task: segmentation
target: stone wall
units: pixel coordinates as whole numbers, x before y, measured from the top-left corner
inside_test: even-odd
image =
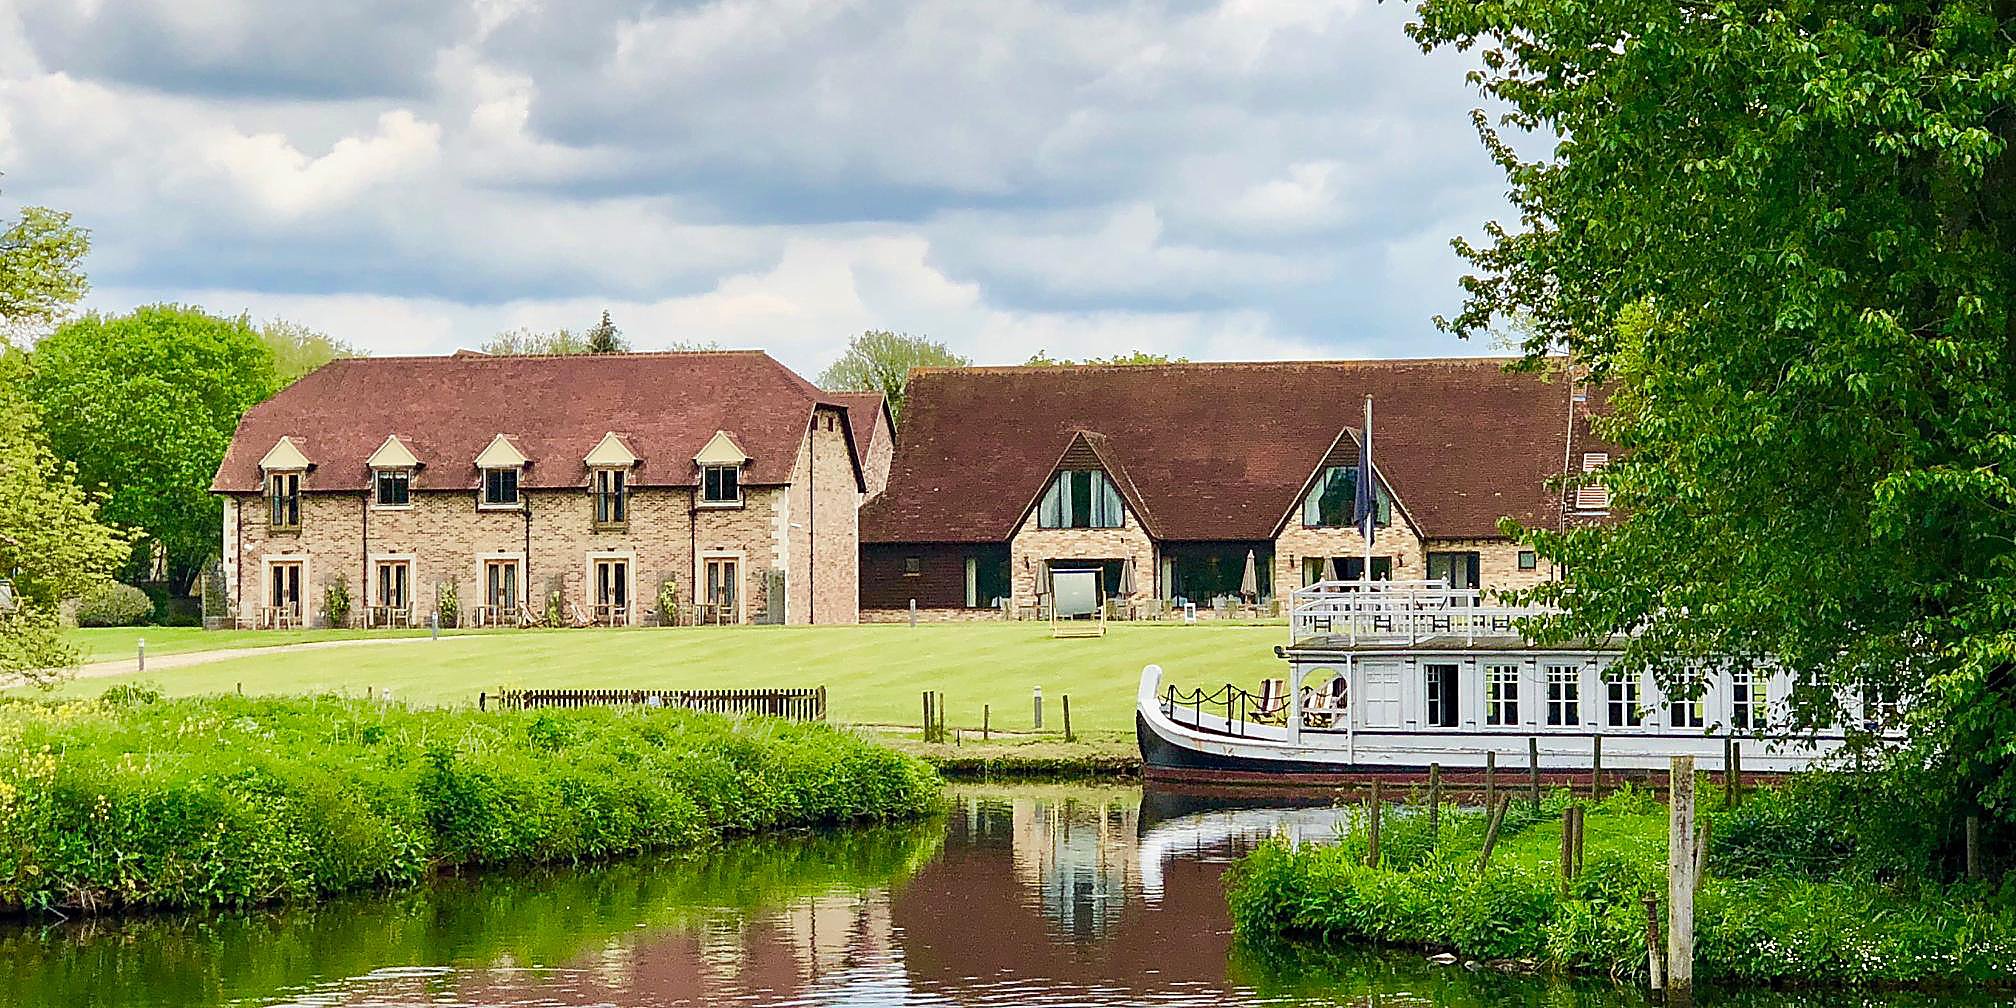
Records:
[[[1010,574],[1014,604],[1034,603],[1039,574],[1045,561],[1079,559],[1085,560],[1130,559],[1134,560],[1137,596],[1146,597],[1153,595],[1157,566],[1157,556],[1154,544],[1130,509],[1124,510],[1122,527],[1115,529],[1041,529],[1035,509],[1026,516],[1010,541]]]
[[[894,432],[885,420],[878,422],[865,451],[865,457],[860,460],[866,489],[864,500],[879,495],[886,487],[893,459],[894,445]]]
[[[1363,557],[1365,550],[1364,539],[1356,528],[1310,528],[1302,526],[1298,516],[1292,516],[1275,541],[1274,564],[1274,582],[1277,592],[1284,593],[1302,586],[1302,559],[1307,556],[1330,557]],[[1373,556],[1393,558],[1393,579],[1406,580],[1427,577],[1422,541],[1399,520],[1396,512],[1396,523],[1376,531]]]
[[[921,608],[916,611],[918,624],[930,623],[935,624],[1004,621],[1004,616],[999,610],[984,608]],[[860,623],[905,623],[911,618],[907,607],[902,609],[861,609]]]
[[[1526,548],[1512,541],[1500,539],[1479,540],[1433,540],[1426,545],[1429,552],[1474,551],[1479,553],[1479,586],[1486,591],[1528,588],[1551,579],[1551,567],[1536,559],[1535,570],[1518,570],[1518,554]]]

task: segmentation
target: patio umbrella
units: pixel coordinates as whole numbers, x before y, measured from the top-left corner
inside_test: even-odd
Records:
[[[1117,593],[1121,598],[1127,598],[1136,594],[1137,588],[1136,583],[1135,566],[1131,558],[1124,562],[1119,573]]]
[[[1256,562],[1255,552],[1249,549],[1246,558],[1240,589],[1242,595],[1249,597],[1257,598],[1258,590]]]
[[[1326,571],[1324,579],[1331,581],[1338,581],[1342,580],[1341,574],[1336,557],[1328,557],[1326,560]]]

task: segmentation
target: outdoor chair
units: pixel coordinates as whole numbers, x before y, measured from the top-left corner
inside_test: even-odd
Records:
[[[1288,706],[1286,680],[1279,678],[1269,678],[1262,681],[1259,701],[1251,714],[1251,719],[1257,722],[1273,724],[1285,723]]]

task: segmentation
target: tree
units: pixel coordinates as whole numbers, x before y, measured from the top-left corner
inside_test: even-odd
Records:
[[[0,682],[20,675],[40,684],[50,682],[78,661],[76,650],[63,638],[55,613],[62,599],[82,593],[129,556],[130,537],[98,520],[96,500],[77,485],[74,467],[57,458],[43,435],[38,409],[25,393],[26,355],[9,347],[0,351],[0,575],[12,578],[13,602],[0,608]]]
[[[17,330],[43,325],[59,317],[88,291],[88,284],[79,264],[89,249],[88,233],[73,224],[69,214],[40,207],[25,207],[19,218],[0,232],[0,326]]]
[[[75,466],[83,484],[106,493],[99,512],[108,521],[136,529],[166,548],[171,582],[186,585],[217,547],[222,507],[208,488],[243,413],[278,390],[272,354],[246,318],[222,319],[192,307],[156,304],[119,316],[86,315],[63,325],[36,345],[26,389],[38,405],[51,447]],[[149,548],[137,542],[126,567],[129,574],[144,571]]]
[[[1062,358],[1051,358],[1046,350],[1040,350],[1025,362],[1025,366],[1043,366],[1090,365],[1125,366],[1188,363],[1187,357],[1158,354],[1137,350],[1104,358],[1088,357],[1080,361]]]
[[[1500,123],[1539,134],[1547,155],[1529,161],[1479,112],[1483,145],[1508,176],[1520,226],[1488,225],[1485,244],[1454,243],[1473,265],[1461,314],[1437,321],[1460,334],[1487,331],[1494,317],[1524,314],[1529,355],[1563,351],[1607,387],[1614,414],[1600,428],[1625,451],[1602,475],[1624,517],[1606,528],[1514,529],[1570,570],[1569,581],[1533,593],[1567,609],[1541,629],[1551,637],[1628,633],[1628,662],[1669,671],[1700,655],[1776,660],[1817,688],[1793,715],[1806,726],[1867,695],[1904,698],[1915,748],[1892,764],[1954,814],[1977,802],[2010,821],[2016,814],[2016,481],[2016,11],[2016,0],[1913,0],[1884,6],[1822,0],[1589,4],[1566,0],[1422,0],[1412,33],[1425,48],[1482,46],[1473,80],[1510,110]]]
[[[879,330],[869,330],[852,339],[846,351],[820,375],[817,384],[828,390],[859,390],[879,392],[884,396],[893,418],[900,421],[909,372],[918,367],[961,367],[970,365],[970,360],[953,352],[943,344],[924,337]]]
[[[613,324],[609,313],[605,308],[599,321],[588,330],[586,341],[587,352],[599,354],[625,352],[630,349],[620,332]]]
[[[275,318],[259,327],[259,335],[272,354],[275,372],[282,386],[288,385],[332,360],[360,356],[359,351],[349,344],[303,325]]]
[[[503,331],[479,347],[480,352],[493,355],[569,355],[589,352],[587,341],[570,330],[559,329],[548,332],[537,332],[525,328]]]

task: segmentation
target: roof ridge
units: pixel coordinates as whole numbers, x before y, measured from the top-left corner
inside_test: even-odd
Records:
[[[493,354],[462,348],[452,352],[435,354],[373,354],[336,358],[329,363],[389,361],[502,361],[544,359],[649,358],[746,355],[767,357],[774,360],[767,350],[759,348],[723,348],[679,350],[626,351],[599,353]]]
[[[1518,355],[1476,355],[1468,356],[1343,359],[1303,359],[1260,361],[1191,361],[1130,364],[1097,363],[1091,364],[934,366],[914,368],[912,374],[975,373],[1003,374],[1022,373],[1041,373],[1130,372],[1160,370],[1250,370],[1299,367],[1380,367],[1427,364],[1472,364],[1493,362],[1508,363],[1526,359]],[[1544,359],[1559,359],[1555,354]]]

